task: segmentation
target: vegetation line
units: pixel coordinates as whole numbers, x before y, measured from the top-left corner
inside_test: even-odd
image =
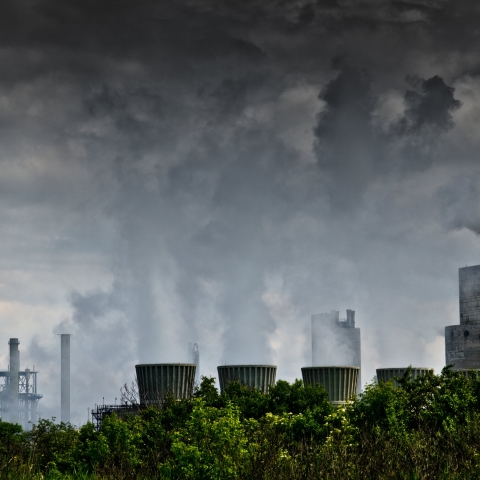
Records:
[[[70,479],[74,480],[113,479],[229,480],[240,479],[264,480],[357,479],[463,479],[480,477],[480,380],[474,372],[467,378],[446,367],[438,377],[431,372],[412,381],[406,373],[398,389],[391,383],[370,384],[363,394],[344,407],[335,408],[329,404],[327,394],[322,387],[305,386],[298,380],[292,384],[279,380],[266,396],[233,381],[221,395],[214,386],[214,379],[204,377],[192,400],[178,401],[167,397],[162,408],[152,408],[119,418],[114,415],[107,417],[98,432],[90,422],[78,430],[69,425],[41,419],[31,432],[23,432],[19,425],[0,421],[0,479]]]

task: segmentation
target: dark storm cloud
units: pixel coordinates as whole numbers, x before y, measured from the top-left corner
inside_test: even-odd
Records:
[[[404,108],[390,128],[383,130],[373,123],[373,117],[380,98],[372,90],[373,78],[368,72],[348,65],[343,57],[337,57],[332,62],[332,66],[340,69],[338,75],[328,83],[319,94],[319,98],[325,102],[325,107],[317,117],[317,124],[314,130],[317,139],[316,150],[319,168],[327,177],[329,181],[330,197],[335,205],[347,209],[361,200],[361,195],[377,177],[394,172],[401,174],[409,174],[432,164],[445,161],[434,146],[442,135],[454,127],[452,113],[461,107],[461,102],[454,97],[455,89],[446,84],[442,78],[437,75],[428,79],[422,79],[416,76],[407,75],[407,83],[416,90],[407,90],[404,96]],[[343,189],[339,190],[338,185],[343,185]]]
[[[409,18],[408,13],[422,11],[423,20],[431,20],[428,15],[441,10],[445,2],[380,2],[375,0],[360,2],[275,2],[217,2],[204,0],[188,2],[117,2],[114,10],[102,2],[70,2],[66,5],[60,2],[5,2],[2,6],[0,43],[24,50],[24,55],[30,55],[29,63],[14,61],[4,76],[44,75],[59,72],[85,79],[112,71],[119,67],[115,62],[133,61],[142,64],[148,70],[161,76],[161,70],[168,65],[170,75],[192,75],[195,67],[203,61],[231,58],[242,64],[261,62],[273,54],[281,61],[280,54],[290,57],[289,50],[301,58],[310,59],[312,55],[303,50],[299,51],[274,35],[290,33],[297,38],[293,41],[307,46],[312,38],[340,37],[351,31],[367,29],[389,23],[397,17],[404,23],[417,23],[418,17]],[[322,46],[327,58],[335,53],[328,44]],[[269,53],[262,47],[263,43],[269,47]],[[21,15],[21,28],[12,28],[20,22]],[[292,28],[298,24],[303,28]]]
[[[408,135],[423,136],[431,134],[429,133],[437,134],[450,129],[454,127],[452,115],[452,112],[461,107],[461,102],[454,98],[454,93],[455,89],[445,84],[444,80],[437,75],[426,80],[415,77],[408,77],[407,80],[417,90],[410,90],[406,92],[405,97],[406,109],[403,117],[398,123],[397,127],[401,135]]]
[[[351,201],[358,201],[358,197],[372,178],[374,170],[382,153],[377,151],[381,143],[376,141],[371,122],[371,118],[375,102],[370,86],[370,79],[365,71],[343,66],[341,72],[324,87],[319,96],[326,104],[325,108],[318,117],[318,123],[314,131],[318,139],[317,154],[319,167],[329,178],[330,182],[331,196],[343,205],[349,205]],[[342,190],[337,189],[339,184],[343,185]]]

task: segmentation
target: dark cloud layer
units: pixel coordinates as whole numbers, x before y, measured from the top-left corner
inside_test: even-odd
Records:
[[[215,365],[228,362],[277,362],[280,376],[292,380],[309,361],[309,315],[323,310],[355,308],[364,343],[363,378],[371,378],[377,365],[418,363],[439,366],[444,360],[439,330],[456,320],[456,267],[478,262],[477,167],[478,143],[474,132],[480,116],[476,103],[480,97],[477,25],[480,11],[476,2],[347,0],[245,1],[188,0],[159,2],[21,1],[0,4],[0,146],[1,250],[0,307],[6,323],[0,329],[4,337],[25,337],[24,359],[37,365],[45,379],[44,415],[56,414],[56,333],[71,331],[76,421],[82,421],[83,411],[106,395],[113,399],[122,384],[131,380],[135,362],[185,361],[188,341],[199,342],[205,374],[215,374]]]
[[[404,116],[398,123],[398,127],[401,134],[407,134],[419,136],[427,136],[431,130],[435,134],[453,128],[454,124],[451,112],[457,109],[461,106],[460,102],[454,98],[454,88],[446,85],[441,77],[436,75],[429,79],[425,80],[414,77],[409,77],[408,79],[412,86],[417,87],[418,91],[412,90],[407,91],[405,95],[406,110]]]

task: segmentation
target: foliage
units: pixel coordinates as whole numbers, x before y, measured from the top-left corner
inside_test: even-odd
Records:
[[[201,400],[196,400],[192,413],[184,427],[177,431],[173,432],[173,440],[171,449],[172,457],[159,469],[168,478],[174,478],[206,480],[213,478],[231,480],[242,478],[243,468],[248,457],[248,441],[245,432],[246,425],[240,419],[240,409],[228,403],[224,408],[207,407]]]
[[[41,419],[33,428],[29,435],[31,444],[30,457],[33,468],[41,472],[66,472],[73,468],[75,464],[74,457],[74,451],[78,436],[78,432],[72,425],[65,423],[56,424],[53,420]]]
[[[166,398],[161,408],[148,408],[120,418],[113,414],[106,418],[98,432],[90,422],[78,429],[67,424],[42,419],[30,432],[23,432],[20,426],[0,421],[0,478],[47,479],[133,479],[137,478],[221,480],[250,479],[254,480],[371,478],[376,479],[478,478],[480,474],[480,379],[474,374],[467,378],[447,367],[438,375],[428,374],[412,381],[408,372],[402,379],[398,379],[399,388],[392,383],[369,384],[363,393],[344,407],[332,408],[322,387],[304,386],[300,380],[290,384],[281,380],[264,395],[237,382],[231,382],[221,394],[216,390],[214,379],[203,378],[192,399],[182,401]]]
[[[20,425],[4,422],[0,420],[0,478],[10,478],[11,474],[16,472],[23,462],[20,460],[28,455],[29,445],[27,436],[23,433]]]

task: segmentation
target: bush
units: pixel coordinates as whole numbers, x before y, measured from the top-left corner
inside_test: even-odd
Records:
[[[20,426],[0,421],[0,478],[134,479],[139,478],[221,480],[343,479],[438,478],[459,479],[480,477],[480,381],[476,375],[466,378],[446,367],[440,375],[429,374],[412,381],[408,375],[399,380],[400,388],[395,388],[392,382],[368,385],[363,393],[346,406],[335,408],[328,403],[326,391],[319,387],[305,387],[300,380],[290,384],[281,380],[265,395],[236,382],[230,383],[221,395],[214,386],[214,379],[204,377],[192,400],[177,401],[168,397],[161,408],[150,408],[122,418],[112,415],[106,418],[98,432],[90,422],[77,431],[70,425],[43,420],[30,432],[23,432]]]

